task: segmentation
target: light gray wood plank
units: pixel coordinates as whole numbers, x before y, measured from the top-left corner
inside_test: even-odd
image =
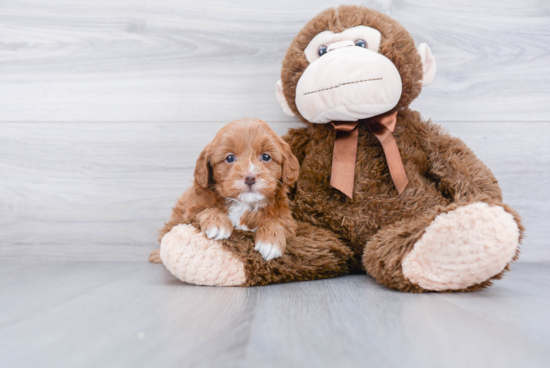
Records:
[[[515,317],[507,313],[512,309],[522,321],[526,319],[542,328],[547,325],[548,313],[530,314],[536,307],[540,313],[546,306],[540,304],[540,298],[530,301],[537,306],[528,308],[520,293],[505,298],[500,288],[496,285],[490,294],[484,292],[458,295],[454,298],[471,304],[474,312],[459,307],[447,301],[445,294],[432,294],[418,295],[393,292],[377,284],[368,277],[354,276],[313,283],[300,283],[267,287],[259,290],[255,316],[251,329],[252,336],[247,353],[247,366],[284,367],[301,367],[305,366],[328,367],[340,366],[407,367],[487,367],[546,366],[549,356],[546,351],[548,340],[541,343],[533,341],[530,336],[515,326],[519,323],[507,323]],[[485,307],[490,308],[497,318],[487,319],[475,315]],[[500,303],[512,302],[516,305],[500,312]],[[478,298],[484,298],[486,303],[475,304]]]
[[[549,283],[533,284],[532,280],[545,280],[550,269],[550,263],[518,263],[510,273],[490,289],[472,293],[442,294],[407,294],[392,291],[377,284],[366,275],[350,276],[327,280],[250,288],[224,288],[192,286],[179,282],[160,265],[118,262],[82,263],[30,263],[0,262],[0,293],[12,308],[35,311],[21,318],[0,323],[0,362],[9,367],[39,366],[44,367],[220,367],[421,367],[547,367],[549,347],[550,316],[545,310],[549,302]],[[70,296],[66,290],[67,284],[82,285],[85,292]],[[94,278],[103,278],[105,282],[101,287],[86,289]],[[112,277],[125,268],[132,273]],[[63,277],[71,282],[58,283]]]
[[[190,185],[196,157],[224,123],[85,123],[75,124],[53,123],[12,123],[0,125],[0,259],[101,260],[144,260],[150,251],[157,246],[156,233],[168,217],[177,197]],[[455,123],[442,124],[454,135],[462,138],[493,171],[503,188],[505,202],[513,206],[523,218],[527,230],[520,260],[550,260],[549,237],[550,201],[545,191],[550,185],[550,147],[541,140],[550,135],[550,123]],[[293,123],[276,122],[271,124],[279,135],[285,133]]]
[[[32,300],[22,300],[14,305],[28,309],[27,302],[37,307],[49,299],[58,299],[60,295],[63,302],[42,310],[23,320],[0,326],[0,360],[2,364],[11,367],[36,366],[51,367],[149,367],[164,363],[165,367],[238,367],[249,335],[248,327],[253,314],[255,292],[242,288],[217,288],[186,286],[172,277],[163,266],[144,263],[135,263],[125,266],[139,271],[108,283],[103,286],[66,300],[62,286],[54,282],[58,277],[67,277],[85,287],[89,280],[104,272],[112,273],[125,263],[93,263],[81,272],[70,272],[65,268],[45,279],[51,282],[48,288],[49,295],[39,294]],[[33,292],[37,285],[26,282],[17,284],[21,290],[17,294]],[[19,272],[33,272],[32,263],[22,264]],[[3,295],[11,293],[1,289]]]
[[[505,277],[505,281],[496,283],[499,287],[490,289],[481,294],[473,293],[469,298],[461,298],[456,294],[446,294],[444,299],[463,309],[468,311],[483,319],[499,325],[505,323],[518,330],[532,341],[538,344],[545,345],[550,342],[550,325],[545,321],[550,315],[550,291],[547,287],[550,283],[550,275],[545,263],[531,262],[523,264],[513,264],[509,273]],[[504,301],[498,304],[493,301],[501,297]],[[519,309],[523,312],[518,313]]]
[[[255,116],[274,121],[294,121],[281,113],[274,96],[274,84],[279,77],[281,62],[287,47],[300,28],[317,13],[336,3],[326,0],[261,2],[250,0],[226,2],[218,0],[201,1],[149,0],[97,0],[92,3],[63,0],[4,0],[0,12],[0,121],[225,121],[244,116]],[[427,41],[438,61],[438,71],[434,84],[426,88],[413,107],[440,121],[547,121],[549,112],[550,53],[547,46],[550,35],[550,3],[536,0],[517,1],[509,0],[462,1],[418,0],[402,1],[380,0],[364,1],[350,0],[345,3],[367,5],[390,15],[407,27],[418,43]]]
[[[14,263],[0,262],[0,288],[2,296],[0,306],[0,326],[5,327],[58,306],[70,300],[104,286],[123,277],[136,273],[142,266],[136,263],[119,262],[115,265],[109,263],[79,262],[74,263],[58,262],[28,263]]]

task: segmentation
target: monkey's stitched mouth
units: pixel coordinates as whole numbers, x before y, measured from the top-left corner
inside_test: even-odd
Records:
[[[360,83],[365,82],[381,80],[384,78],[373,78],[371,79],[367,79],[351,82],[341,83],[335,86],[318,90],[314,91],[307,92],[302,95],[306,95],[320,92],[333,89],[336,88],[338,88],[344,85]]]

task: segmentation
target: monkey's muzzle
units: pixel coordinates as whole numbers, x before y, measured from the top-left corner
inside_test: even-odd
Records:
[[[301,76],[296,88],[296,105],[301,115],[307,120],[313,123],[328,123],[332,121],[355,121],[372,117],[388,111],[397,105],[402,93],[402,83],[399,72],[393,63],[386,57],[376,52],[360,47],[343,47],[332,50],[309,65]]]

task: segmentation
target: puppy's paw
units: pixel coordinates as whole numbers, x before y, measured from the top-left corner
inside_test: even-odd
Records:
[[[206,234],[207,238],[217,240],[225,239],[229,238],[232,232],[232,229],[223,228],[215,227],[217,226],[214,226],[207,228],[207,230],[203,232]]]
[[[201,231],[208,237],[206,238],[217,240],[226,239],[230,237],[232,233],[233,229],[233,225],[227,216],[215,209],[209,209],[200,213],[197,217],[200,223]]]
[[[283,226],[276,222],[267,222],[259,227],[255,235],[255,248],[262,256],[267,261],[277,258],[282,256],[286,248],[286,232]]]
[[[256,241],[254,249],[259,252],[266,261],[277,258],[282,256],[282,252],[278,245],[269,242],[257,241]]]

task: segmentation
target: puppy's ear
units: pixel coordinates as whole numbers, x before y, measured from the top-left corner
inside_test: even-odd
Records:
[[[281,137],[280,140],[283,150],[282,178],[283,185],[291,185],[295,183],[298,179],[300,166],[298,160],[293,154],[290,147]]]
[[[203,150],[199,156],[197,160],[195,169],[194,173],[194,177],[197,184],[204,188],[208,188],[210,173],[210,158],[211,144],[208,144]]]

